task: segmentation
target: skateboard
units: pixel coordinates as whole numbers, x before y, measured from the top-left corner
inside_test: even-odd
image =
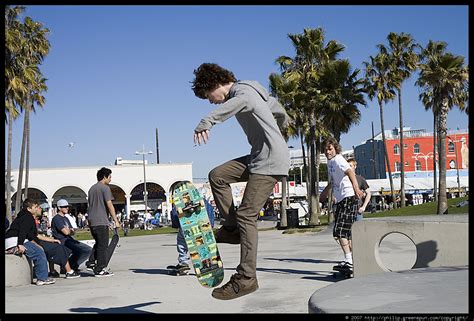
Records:
[[[207,287],[214,287],[220,284],[224,277],[223,263],[220,257],[216,242],[208,216],[203,198],[199,192],[190,181],[184,181],[178,183],[173,190],[173,202],[178,214],[179,222],[184,234],[189,253],[195,273],[201,285]]]
[[[119,241],[119,237],[117,228],[114,228],[114,235],[113,235],[107,249],[106,267],[107,266],[108,266],[112,256]]]
[[[167,266],[168,273],[171,275],[180,276],[184,275],[188,275],[188,271],[191,269],[189,267],[185,267],[178,269],[177,269],[175,265],[171,265]]]
[[[333,278],[337,278],[338,276],[339,275],[346,279],[348,278],[352,278],[353,276],[353,270],[349,268],[339,267],[340,266],[335,266],[334,265],[333,270],[337,272],[333,272]]]

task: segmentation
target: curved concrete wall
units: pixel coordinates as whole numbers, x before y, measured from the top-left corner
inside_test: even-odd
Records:
[[[468,265],[468,215],[424,215],[422,216],[410,216],[386,218],[370,218],[355,222],[352,227],[352,235],[354,270],[354,277],[390,271],[383,264],[379,254],[379,246],[386,235],[393,233],[400,233],[406,235],[416,246],[416,261],[412,268],[438,267],[445,266],[459,266]]]

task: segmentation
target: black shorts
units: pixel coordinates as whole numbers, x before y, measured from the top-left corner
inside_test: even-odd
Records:
[[[335,222],[333,230],[333,236],[336,238],[342,238],[351,239],[351,228],[356,218],[358,211],[359,206],[357,197],[353,196],[345,198],[336,204],[334,214],[335,218]]]

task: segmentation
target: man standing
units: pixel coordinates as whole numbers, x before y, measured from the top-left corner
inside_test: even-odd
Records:
[[[109,185],[111,181],[111,175],[112,171],[108,168],[102,167],[97,173],[97,178],[98,182],[92,186],[88,192],[88,217],[91,233],[95,241],[90,258],[86,265],[89,269],[92,268],[96,277],[100,277],[113,276],[112,272],[106,270],[107,260],[107,249],[109,241],[109,225],[108,212],[111,215],[117,229],[120,225],[116,215],[112,200],[114,199]]]
[[[194,71],[195,77],[192,88],[196,96],[202,99],[208,99],[211,104],[221,105],[200,121],[194,131],[194,143],[207,143],[211,127],[235,116],[243,130],[251,147],[250,154],[229,161],[213,169],[209,174],[209,180],[217,207],[225,221],[220,229],[216,233],[216,242],[222,243],[240,244],[241,252],[237,271],[224,286],[214,289],[211,295],[215,298],[225,300],[234,299],[258,290],[256,271],[257,247],[258,241],[257,218],[261,209],[267,201],[277,181],[289,173],[289,154],[287,145],[280,130],[288,123],[288,116],[280,104],[256,81],[238,81],[232,72],[212,63],[203,63]],[[230,183],[248,181],[241,204],[236,211],[234,207]]]
[[[91,253],[92,249],[91,247],[85,244],[74,239],[73,236],[75,234],[75,230],[72,225],[70,221],[66,216],[69,209],[69,205],[67,201],[61,198],[57,203],[59,209],[59,213],[53,217],[51,226],[52,230],[53,237],[61,241],[61,243],[72,251],[72,255],[69,260],[70,260],[71,268],[78,271],[81,264],[88,259]]]

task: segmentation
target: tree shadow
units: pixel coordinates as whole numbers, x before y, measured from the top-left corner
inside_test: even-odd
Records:
[[[128,314],[132,313],[149,314],[155,314],[147,311],[138,310],[138,308],[149,305],[162,303],[158,301],[152,301],[154,302],[141,303],[133,305],[121,307],[105,308],[85,307],[71,308],[70,311],[80,313],[87,313],[110,314]]]
[[[284,261],[289,262],[299,262],[316,264],[321,263],[338,263],[341,261],[325,260],[314,259],[296,258],[263,258],[266,260]]]
[[[303,279],[321,281],[325,281],[334,282],[337,280],[333,276],[333,272],[323,271],[317,271],[301,270],[291,269],[271,268],[257,268],[257,271],[264,272],[280,274],[287,274],[306,275],[301,277]]]
[[[169,270],[165,269],[128,269],[131,271],[135,273],[146,274],[151,274],[155,275],[160,274],[165,275],[169,275]]]

